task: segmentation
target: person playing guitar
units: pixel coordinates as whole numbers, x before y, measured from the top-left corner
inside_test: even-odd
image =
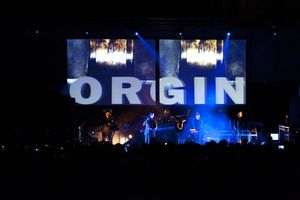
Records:
[[[145,138],[145,143],[150,144],[150,136],[153,137],[155,137],[155,133],[157,128],[157,123],[154,118],[154,113],[152,112],[150,112],[145,120],[144,119],[143,126],[145,126],[144,134]]]
[[[189,116],[190,110],[188,109],[186,113],[183,115],[178,116],[174,117],[175,125],[176,130],[178,138],[178,144],[184,144],[186,139],[186,131],[184,129],[186,122],[187,124],[187,119]]]

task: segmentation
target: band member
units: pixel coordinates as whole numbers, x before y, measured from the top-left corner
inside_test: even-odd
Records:
[[[234,127],[234,132],[232,138],[230,139],[232,143],[238,143],[236,142],[240,143],[243,141],[241,140],[246,138],[242,138],[241,135],[247,128],[247,124],[245,120],[244,115],[242,111],[239,111],[236,115],[236,120],[234,122],[233,129]]]
[[[178,144],[184,144],[186,139],[187,133],[185,124],[187,123],[187,118],[188,120],[190,110],[188,109],[185,115],[182,115],[177,118],[175,118],[175,124],[176,130],[178,137]]]
[[[200,117],[200,113],[198,112],[196,112],[195,117],[191,119],[191,124],[189,138],[193,142],[202,144],[203,142],[203,135],[204,137],[203,128],[203,123]]]
[[[154,113],[152,112],[150,112],[145,120],[144,119],[143,126],[145,126],[144,134],[145,138],[145,143],[150,144],[150,137],[155,137],[155,131],[157,127],[157,123],[154,118]]]
[[[178,144],[184,144],[185,142],[184,125],[186,121],[187,120],[183,118],[179,118],[177,121],[177,119],[175,120],[176,124],[176,130],[178,137]]]
[[[108,109],[107,109],[105,110],[104,111],[104,117],[101,121],[100,125],[102,133],[102,141],[104,142],[108,141],[108,142],[112,143],[112,140],[113,134],[115,130],[115,125],[114,120],[112,116],[112,110]]]

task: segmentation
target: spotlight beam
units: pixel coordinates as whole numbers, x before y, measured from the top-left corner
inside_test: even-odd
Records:
[[[148,52],[151,56],[153,58],[156,60],[158,59],[158,56],[155,50],[155,49],[152,48],[147,42],[147,41],[142,38],[139,33],[135,32],[135,34],[145,47]]]

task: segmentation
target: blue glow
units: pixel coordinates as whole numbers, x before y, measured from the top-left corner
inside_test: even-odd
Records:
[[[228,31],[227,36],[230,36],[232,34],[229,32]]]
[[[180,31],[179,36],[182,36],[182,33]]]
[[[277,33],[275,32],[272,34],[275,36],[277,36]]]
[[[228,56],[229,49],[230,37],[229,38],[230,34],[228,31],[226,39],[224,42],[223,51],[223,67],[227,66],[226,65],[227,60]]]
[[[137,32],[135,32],[135,35],[138,36],[140,34]]]
[[[90,34],[88,33],[90,32],[85,32],[86,35]]]
[[[141,42],[144,46],[148,52],[151,56],[153,58],[156,60],[158,59],[158,56],[154,48],[153,48],[148,44],[146,40],[144,40],[136,31],[136,35]]]
[[[231,125],[232,121],[228,115],[228,111],[226,107],[224,106],[209,106],[204,108],[204,107],[199,106],[199,107],[194,108],[192,112],[190,117],[193,118],[196,112],[199,112],[201,117],[199,118],[202,120],[203,126],[203,133],[204,133],[202,142],[201,140],[199,144],[204,144],[208,142],[214,141],[218,143],[223,140],[227,141],[228,143],[232,142],[230,137],[234,130],[233,130]],[[189,126],[188,123],[185,125]],[[186,129],[189,130],[189,128]]]

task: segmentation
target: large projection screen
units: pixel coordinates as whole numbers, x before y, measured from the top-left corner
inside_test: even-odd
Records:
[[[94,104],[105,105],[117,104],[126,105],[133,104],[155,105],[155,77],[155,57],[150,52],[155,50],[155,40],[147,40],[143,41],[136,39],[72,39],[67,41],[68,69],[68,78],[69,82],[86,77],[91,78],[82,81],[70,90],[70,95],[75,98],[75,102],[83,104]],[[80,100],[80,94],[82,97]],[[82,84],[87,82],[87,84]]]
[[[165,104],[185,104],[189,105],[208,104],[245,104],[246,92],[246,40],[218,40],[212,39],[208,40],[194,39],[189,40],[159,40],[160,74],[160,79],[164,78],[165,80],[160,88],[160,103]],[[164,77],[172,77],[167,80]]]
[[[137,39],[69,39],[67,42],[67,63],[68,67],[67,74],[70,96],[75,99],[75,103],[87,105],[93,104],[100,105],[154,105],[157,103],[165,105],[199,105],[224,104],[229,105],[246,103],[246,40],[240,40],[193,39],[185,40],[178,40],[162,39],[158,40],[150,39],[145,40]],[[160,95],[156,99],[156,94]],[[159,84],[155,83],[159,80]]]

